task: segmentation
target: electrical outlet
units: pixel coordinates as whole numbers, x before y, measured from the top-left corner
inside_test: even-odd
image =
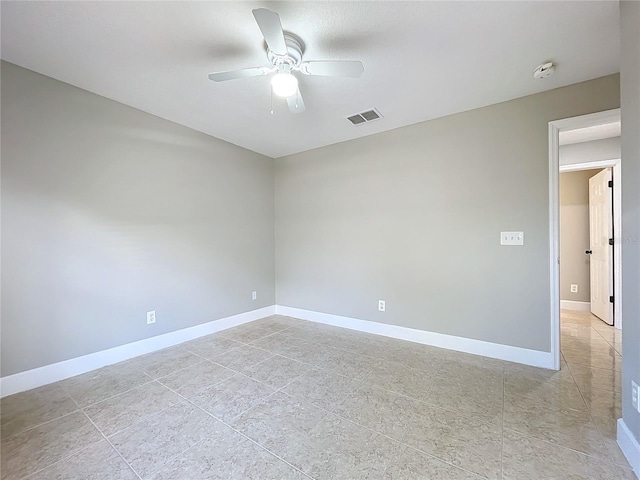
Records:
[[[632,381],[632,404],[635,410],[639,412],[640,412],[640,393],[638,384],[634,381]]]
[[[378,310],[384,312],[386,309],[386,302],[383,300],[379,300],[378,306]]]
[[[578,285],[576,284],[571,284],[570,287],[570,292],[573,293],[578,293]]]
[[[257,293],[258,292],[254,291],[252,293],[252,300],[256,300],[257,298]]]
[[[147,312],[147,325],[156,323],[156,314],[155,310],[153,311],[151,311]]]

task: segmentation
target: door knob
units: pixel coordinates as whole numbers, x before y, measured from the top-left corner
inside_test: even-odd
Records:
[[[588,255],[592,254],[592,250],[587,250],[586,249],[585,254],[590,254]]]

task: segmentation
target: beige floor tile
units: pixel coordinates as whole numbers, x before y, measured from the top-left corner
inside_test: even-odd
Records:
[[[329,348],[324,352],[323,361],[318,362],[317,366],[328,370],[340,375],[357,380],[364,380],[370,373],[372,360],[369,358],[364,358],[360,355],[350,352]]]
[[[84,410],[87,414],[104,435],[110,436],[126,428],[146,416],[153,414],[181,401],[181,397],[171,391],[164,386],[154,381],[136,388],[93,405]]]
[[[490,377],[472,376],[465,378],[445,376],[439,374],[434,380],[432,385],[427,394],[423,397],[423,401],[436,406],[461,413],[465,415],[472,416],[486,423],[491,423],[500,427],[502,420],[504,392],[501,374],[498,380],[492,373]]]
[[[614,440],[617,438],[617,422],[618,418],[612,417],[600,417],[592,415],[592,419],[596,427],[602,436]]]
[[[413,417],[416,411],[422,407],[421,403],[413,399],[369,385],[361,385],[351,393],[334,409],[333,413],[374,431],[399,441],[403,438],[408,423]]]
[[[166,462],[151,478],[155,480],[188,480],[209,479],[211,475],[215,475],[218,465],[232,452],[236,451],[238,446],[248,441],[247,438],[220,422],[215,422],[203,440]],[[211,478],[219,478],[214,476]]]
[[[201,358],[177,346],[175,346],[144,355],[122,363],[141,370],[153,378],[159,378],[200,362]]]
[[[70,413],[78,409],[77,405],[69,396],[59,383],[56,383],[2,398],[0,402],[0,411],[1,435],[3,439],[15,434]]]
[[[615,438],[609,438],[605,437],[603,440],[606,450],[612,462],[618,465],[622,466],[627,469],[632,469],[628,461],[623,453],[620,448]]]
[[[249,343],[268,336],[277,332],[279,330],[274,330],[273,327],[267,327],[255,325],[254,322],[219,332],[219,335],[229,338],[238,342]]]
[[[436,457],[446,462],[490,479],[500,479],[501,466],[502,430],[494,425],[486,424],[476,419],[435,407],[427,406],[419,411],[408,425],[403,439],[403,443]]]
[[[125,430],[111,437],[110,441],[139,476],[145,477],[159,470],[165,462],[182,453],[211,434],[217,428],[221,428],[219,422],[198,408],[186,402],[181,402],[132,425]]]
[[[35,479],[132,480],[133,471],[77,407],[78,402],[146,480],[187,479],[354,479],[358,478],[445,479],[501,478],[529,479],[631,479],[628,463],[616,443],[616,421],[621,414],[619,332],[584,312],[562,312],[563,355],[560,372],[536,368],[310,322],[275,316],[221,332],[2,400],[0,414],[2,426],[2,480],[19,479],[32,472]],[[229,422],[241,433],[212,418]]]
[[[103,440],[82,450],[68,458],[64,459],[32,476],[28,480],[135,480],[139,478],[110,444]]]
[[[505,374],[505,385],[504,389],[506,397],[514,395],[540,401],[551,406],[558,407],[567,406],[570,408],[585,410],[585,405],[581,393],[571,376],[566,377],[562,380],[558,380],[559,377],[553,377],[548,379],[538,376],[533,375],[515,374]]]
[[[2,454],[0,462],[1,466],[0,470],[2,480],[17,480],[34,473],[57,462],[65,457],[72,455],[82,449],[103,439],[101,435],[82,412],[78,411],[26,431],[16,434],[1,441],[0,449]]]
[[[402,454],[396,459],[393,459],[387,468],[383,480],[480,480],[481,477],[461,469],[453,466],[424,453],[409,447],[406,447]]]
[[[263,348],[271,352],[300,362],[309,365],[317,365],[326,361],[327,355],[327,347],[291,337],[291,340],[280,337],[280,333],[260,340],[250,345]],[[280,338],[278,340],[273,340],[274,337]]]
[[[418,345],[403,345],[402,347],[393,347],[388,353],[384,353],[380,356],[400,364],[413,368],[418,369],[426,373],[434,373],[438,371],[440,367],[447,357],[448,351],[434,347]],[[412,342],[402,342],[406,344],[410,344]]]
[[[180,345],[180,347],[192,353],[207,359],[211,359],[217,356],[244,345],[244,344],[220,335],[217,333],[215,334],[199,338]]]
[[[428,404],[444,408],[468,416],[472,416],[485,423],[497,428],[501,426],[503,421],[503,405],[502,401],[496,404],[490,403],[483,403],[480,401],[476,401],[472,398],[466,397],[464,393],[451,393],[450,402],[446,403],[446,394],[438,396],[434,395],[423,400]]]
[[[278,454],[286,461],[315,479],[319,480],[380,478],[391,459],[396,457],[400,447],[398,443],[339,417],[330,415],[323,420],[305,437],[298,442],[289,444],[287,450]]]
[[[576,350],[586,350],[594,352],[598,352],[609,353],[613,347],[601,336],[595,333],[598,336],[590,337],[591,338],[566,336],[562,337],[561,344],[561,348]]]
[[[153,379],[142,371],[125,365],[119,364],[118,365],[106,367],[96,371],[70,378],[59,383],[82,409],[85,407],[149,382]]]
[[[581,453],[536,439],[505,430],[503,453],[503,466],[504,480],[572,479],[577,480],[636,480],[631,470],[605,462]]]
[[[526,379],[521,379],[521,381],[515,381],[505,384],[505,401],[518,402],[522,397],[536,401],[539,405],[554,409],[569,409],[587,411],[588,408],[580,391],[574,383],[560,382],[551,382],[533,385]]]
[[[505,404],[504,417],[504,427],[522,434],[533,436],[552,443],[574,449],[593,456],[602,457],[606,459],[607,455],[603,450],[602,438],[588,411],[567,410],[553,409],[540,404],[534,400],[521,397],[515,401],[510,401]]]
[[[561,370],[557,371],[516,364],[512,363],[505,364],[505,382],[509,382],[514,379],[525,379],[535,383],[559,382],[561,381],[573,383],[573,379],[570,370],[567,368],[561,368]]]
[[[231,426],[269,450],[277,454],[286,450],[289,444],[295,443],[303,436],[307,435],[321,420],[327,416],[328,412],[296,398],[281,392],[277,392],[230,422]]]
[[[590,411],[594,416],[617,419],[622,417],[622,394],[618,392],[599,390],[592,390],[583,392],[583,396]]]
[[[243,479],[302,480],[308,478],[284,462],[251,441],[231,431],[222,438],[215,437],[206,439],[172,460],[159,472],[153,476],[151,480],[220,480]]]
[[[618,378],[622,375],[620,370],[616,370],[613,368],[607,368],[595,367],[591,365],[587,364],[578,364],[574,363],[569,366],[569,369],[573,375],[584,375],[599,376],[609,378],[613,377]]]
[[[275,392],[273,388],[241,374],[238,374],[196,394],[191,400],[197,405],[206,411],[225,422],[230,421],[245,411],[261,402],[268,396]]]
[[[290,335],[285,332],[283,333],[277,333],[253,342],[250,345],[255,347],[285,356],[289,356],[286,353],[290,351],[295,352],[308,343],[306,341]]]
[[[499,375],[503,373],[508,362],[500,360],[462,352],[451,351],[447,356],[445,362],[443,362],[443,366],[450,365],[453,367],[461,367],[468,366],[479,367],[488,372],[492,371]]]
[[[165,377],[158,378],[158,382],[179,394],[186,397],[191,397],[199,392],[235,375],[234,371],[210,361],[204,360],[199,363],[178,371]]]
[[[562,353],[567,363],[570,367],[574,364],[583,365],[590,365],[597,368],[601,368],[613,370],[622,370],[622,357],[616,352],[603,353],[569,349],[563,349]]]
[[[310,366],[288,358],[276,355],[265,361],[247,368],[242,372],[247,376],[276,388],[281,388],[305,373],[311,368]]]
[[[423,399],[434,381],[435,375],[431,372],[405,366],[401,364],[391,361],[382,361],[378,362],[372,362],[370,369],[370,373],[365,377],[364,381],[384,389],[388,390],[417,399]]]
[[[236,371],[241,371],[254,365],[270,358],[275,354],[261,349],[246,345],[227,352],[212,358],[214,362]]]
[[[283,391],[291,395],[327,410],[332,410],[338,404],[344,400],[361,382],[324,370],[315,368],[312,368],[303,375],[297,378],[283,388]]]
[[[581,392],[590,392],[593,390],[604,390],[612,392],[621,392],[622,385],[621,372],[617,372],[603,369],[592,369],[587,373],[574,373],[573,375],[576,383]]]
[[[270,325],[271,324],[275,325],[280,326],[287,329],[293,327],[304,327],[312,323],[312,322],[282,315],[274,315],[254,322],[260,326],[264,324]]]

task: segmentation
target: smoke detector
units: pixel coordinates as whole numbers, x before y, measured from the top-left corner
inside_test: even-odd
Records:
[[[533,75],[535,79],[543,79],[548,77],[552,75],[555,71],[555,64],[552,62],[548,62],[538,66],[534,71]]]

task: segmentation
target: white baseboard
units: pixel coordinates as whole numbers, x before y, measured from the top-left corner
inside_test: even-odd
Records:
[[[622,417],[617,422],[617,442],[635,473],[637,477],[640,477],[640,445],[633,434],[628,428]]]
[[[575,301],[565,300],[560,300],[560,308],[563,309],[578,311],[584,311],[589,312],[591,309],[590,302]]]
[[[337,326],[360,331],[414,342],[469,353],[553,370],[553,355],[549,352],[544,352],[460,337],[369,321],[301,309],[276,305],[276,314]]]
[[[171,332],[64,361],[0,378],[0,397],[2,397],[48,384],[68,378],[141,355],[182,343],[193,339],[276,314],[274,305],[235,315],[176,331]]]

